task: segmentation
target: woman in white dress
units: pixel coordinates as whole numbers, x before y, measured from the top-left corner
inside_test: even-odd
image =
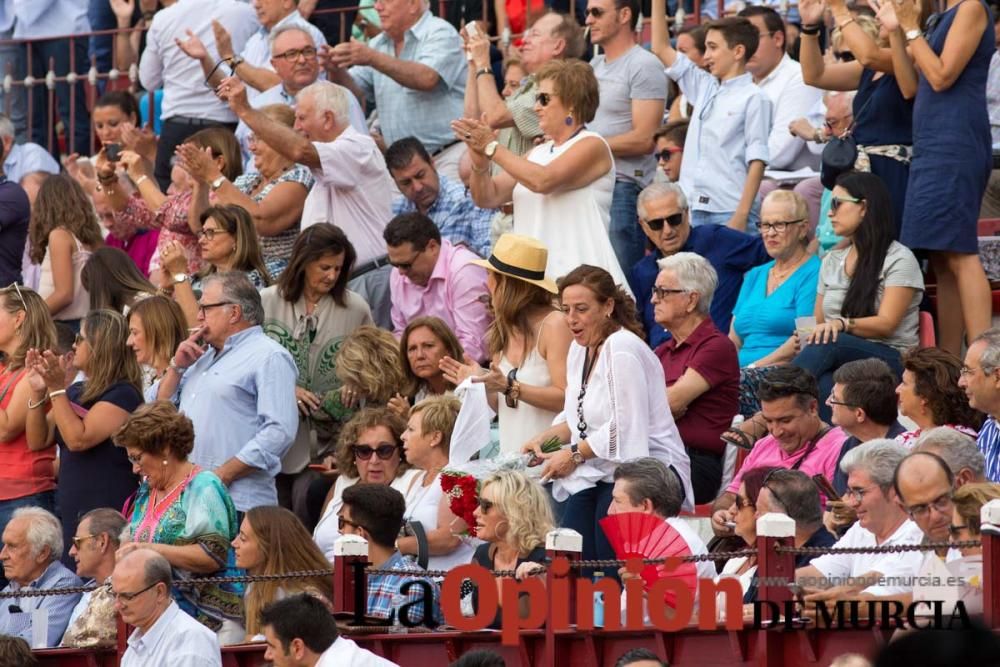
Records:
[[[684,489],[686,510],[692,508],[693,493],[690,480],[690,463],[667,403],[662,368],[643,338],[632,301],[604,269],[582,265],[565,276],[559,283],[562,310],[573,337],[567,360],[567,376],[563,420],[530,440],[523,449],[546,461],[542,481],[552,481],[552,495],[559,505],[557,513],[560,526],[574,529],[583,536],[583,559],[611,559],[615,556],[598,523],[607,515],[613,488],[613,475],[618,463],[651,455],[675,471]],[[568,446],[550,454],[542,453],[542,444],[554,437]]]
[[[548,250],[535,239],[513,234],[504,234],[498,240],[489,259],[473,262],[487,268],[487,282],[495,318],[486,334],[492,361],[488,371],[467,357],[465,365],[449,356],[441,360],[441,368],[449,382],[457,385],[470,375],[485,385],[489,405],[499,416],[500,454],[517,454],[526,441],[551,425],[557,414],[563,409],[566,381],[566,357],[572,337],[564,318],[555,305],[556,284],[545,276]]]
[[[548,140],[522,157],[499,145],[488,125],[476,119],[459,119],[452,123],[456,136],[467,144],[472,164],[470,187],[475,204],[484,208],[497,208],[513,200],[514,212],[513,232],[538,239],[550,249],[548,272],[555,277],[563,276],[581,264],[589,264],[606,269],[618,284],[628,287],[608,236],[611,203],[615,180],[614,160],[609,146],[601,136],[586,129],[585,123],[593,120],[599,101],[598,83],[590,66],[580,60],[560,60],[548,62],[536,75],[538,90],[535,107],[541,129]],[[490,177],[489,161],[495,162],[504,171]]]

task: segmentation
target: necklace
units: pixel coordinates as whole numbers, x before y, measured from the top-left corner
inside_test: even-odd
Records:
[[[173,493],[182,485],[189,480],[194,470],[194,464],[189,464],[191,467],[188,473],[182,477],[180,481],[176,484],[163,496],[162,500],[166,500],[170,498]],[[159,497],[159,489],[153,489],[152,505],[156,505]]]
[[[578,129],[571,134],[560,146],[564,145],[578,135],[578,134],[586,129],[586,125],[581,125]],[[550,153],[554,153],[556,146],[554,141],[550,147]]]
[[[603,341],[595,347],[594,355],[592,359],[590,356],[590,348],[588,347],[586,351],[581,380],[581,387],[577,402],[577,408],[578,422],[577,427],[580,440],[585,440],[587,435],[588,425],[585,419],[583,406],[590,375],[597,360]]]

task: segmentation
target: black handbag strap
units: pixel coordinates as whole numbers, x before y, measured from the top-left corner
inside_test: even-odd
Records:
[[[411,521],[407,523],[409,527],[412,530],[417,541],[418,550],[417,557],[417,564],[423,569],[427,569],[429,561],[429,545],[425,529],[420,521]]]
[[[824,426],[810,442],[803,454],[790,469],[793,470],[798,470],[799,468],[816,447],[819,441],[829,433],[833,428],[829,426]]]

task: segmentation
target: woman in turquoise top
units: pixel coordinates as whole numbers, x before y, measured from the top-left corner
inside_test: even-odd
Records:
[[[164,556],[171,565],[175,582],[172,593],[180,608],[219,635],[220,643],[240,643],[243,639],[243,589],[237,585],[215,585],[181,586],[176,585],[196,578],[235,574],[235,560],[230,543],[238,532],[237,513],[228,492],[216,474],[187,461],[194,442],[194,431],[190,419],[181,413],[169,401],[157,401],[138,408],[114,437],[115,444],[125,449],[134,470],[144,477],[134,497],[125,509],[132,540],[121,547],[123,554],[135,548],[150,548]]]
[[[820,261],[817,257],[808,253],[808,210],[805,200],[795,192],[775,189],[762,203],[760,228],[766,251],[774,260],[747,272],[735,306],[729,336],[738,349],[741,372],[741,413],[748,416],[756,413],[756,385],[769,367],[791,361],[796,352],[795,318],[813,315]]]

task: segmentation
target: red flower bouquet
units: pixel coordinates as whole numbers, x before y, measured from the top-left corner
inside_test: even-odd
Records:
[[[475,526],[476,522],[473,514],[479,502],[479,483],[475,477],[470,474],[445,469],[440,478],[443,491],[449,498],[449,507],[453,514],[465,521],[470,535],[476,536]]]

